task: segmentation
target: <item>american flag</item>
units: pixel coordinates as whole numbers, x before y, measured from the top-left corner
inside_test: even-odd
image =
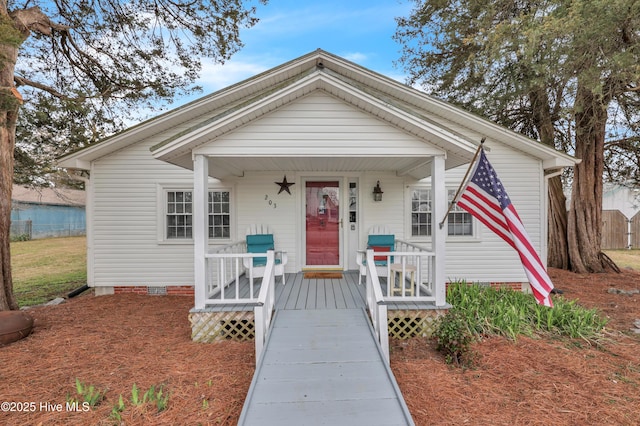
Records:
[[[515,209],[509,197],[495,171],[487,159],[483,149],[481,148],[479,157],[470,179],[461,193],[457,204],[484,224],[515,249],[518,253],[530,284],[535,298],[538,303],[549,307],[553,306],[550,296],[551,291],[554,287],[536,251],[533,246]]]

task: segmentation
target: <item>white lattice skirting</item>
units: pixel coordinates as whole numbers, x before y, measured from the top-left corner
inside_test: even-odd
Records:
[[[234,312],[230,311],[216,312],[198,311],[192,312],[188,315],[192,330],[192,340],[198,342],[207,343],[226,340],[245,341],[254,339],[255,320],[253,311]]]
[[[436,324],[435,320],[446,313],[448,309],[434,309],[430,310],[392,310],[388,311],[388,331],[389,337],[397,339],[408,339],[412,337],[431,337],[435,330]]]

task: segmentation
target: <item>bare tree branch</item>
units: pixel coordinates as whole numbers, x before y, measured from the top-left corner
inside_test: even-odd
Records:
[[[30,86],[38,89],[43,90],[60,99],[68,100],[73,99],[68,96],[58,91],[54,88],[50,86],[40,83],[14,75],[14,80],[17,86],[25,85],[26,86]]]
[[[52,22],[42,11],[38,6],[35,6],[27,9],[17,10],[8,14],[14,20],[17,29],[21,31],[25,37],[28,37],[30,32],[33,31],[45,35],[51,35],[53,30],[64,32],[68,31],[70,27]]]

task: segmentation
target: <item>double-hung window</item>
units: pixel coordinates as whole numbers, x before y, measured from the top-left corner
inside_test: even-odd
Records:
[[[428,237],[432,235],[431,219],[432,213],[432,208],[431,189],[427,188],[420,188],[416,187],[411,189],[411,237]],[[462,209],[455,205],[448,214],[447,223],[449,236],[473,236],[473,225],[472,216]],[[455,190],[448,190],[448,202],[451,202],[455,194]]]
[[[166,193],[166,240],[193,239],[193,195],[192,191],[180,190],[168,190]],[[213,239],[229,239],[231,226],[230,221],[230,192],[223,190],[209,191],[207,204],[208,214],[208,238]]]
[[[167,191],[167,215],[166,219],[167,233],[167,239],[190,239],[193,237],[192,232],[193,225],[192,220],[192,210],[193,206],[192,199],[192,191]]]
[[[208,236],[212,239],[230,239],[230,195],[228,191],[209,191],[208,196]]]

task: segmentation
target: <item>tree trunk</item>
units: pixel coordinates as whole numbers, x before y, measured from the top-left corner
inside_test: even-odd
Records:
[[[566,198],[563,191],[563,184],[560,175],[549,179],[549,201],[548,224],[548,249],[547,262],[548,266],[568,270],[570,266],[567,235],[567,217]]]
[[[14,294],[11,270],[10,245],[10,228],[11,202],[14,160],[15,134],[18,111],[21,101],[14,85],[14,71],[18,53],[18,48],[28,35],[28,31],[19,30],[13,26],[13,19],[8,15],[5,0],[0,5],[0,22],[3,31],[0,37],[0,311],[18,309],[18,305]]]
[[[0,94],[0,136],[0,280],[2,284],[0,290],[0,311],[19,309],[13,291],[10,251],[10,224],[13,166],[13,154],[15,143],[15,130],[17,114],[17,108],[11,109],[4,106],[7,101],[11,101],[10,94],[3,90]],[[3,81],[2,85],[6,87]]]
[[[578,83],[575,105],[576,145],[575,156],[583,161],[574,167],[574,176],[567,228],[570,267],[572,271],[582,273],[603,272],[604,266],[600,255],[601,249],[601,232],[602,224],[601,215],[604,160],[604,146],[607,115],[606,104],[600,96],[596,95]]]
[[[569,258],[567,236],[567,219],[566,198],[564,194],[562,180],[559,175],[549,180],[548,230],[547,239],[548,243],[547,266],[569,270]],[[539,134],[540,142],[555,149],[555,133],[554,120],[551,113],[552,107],[545,87],[538,87],[529,93],[533,121]]]

